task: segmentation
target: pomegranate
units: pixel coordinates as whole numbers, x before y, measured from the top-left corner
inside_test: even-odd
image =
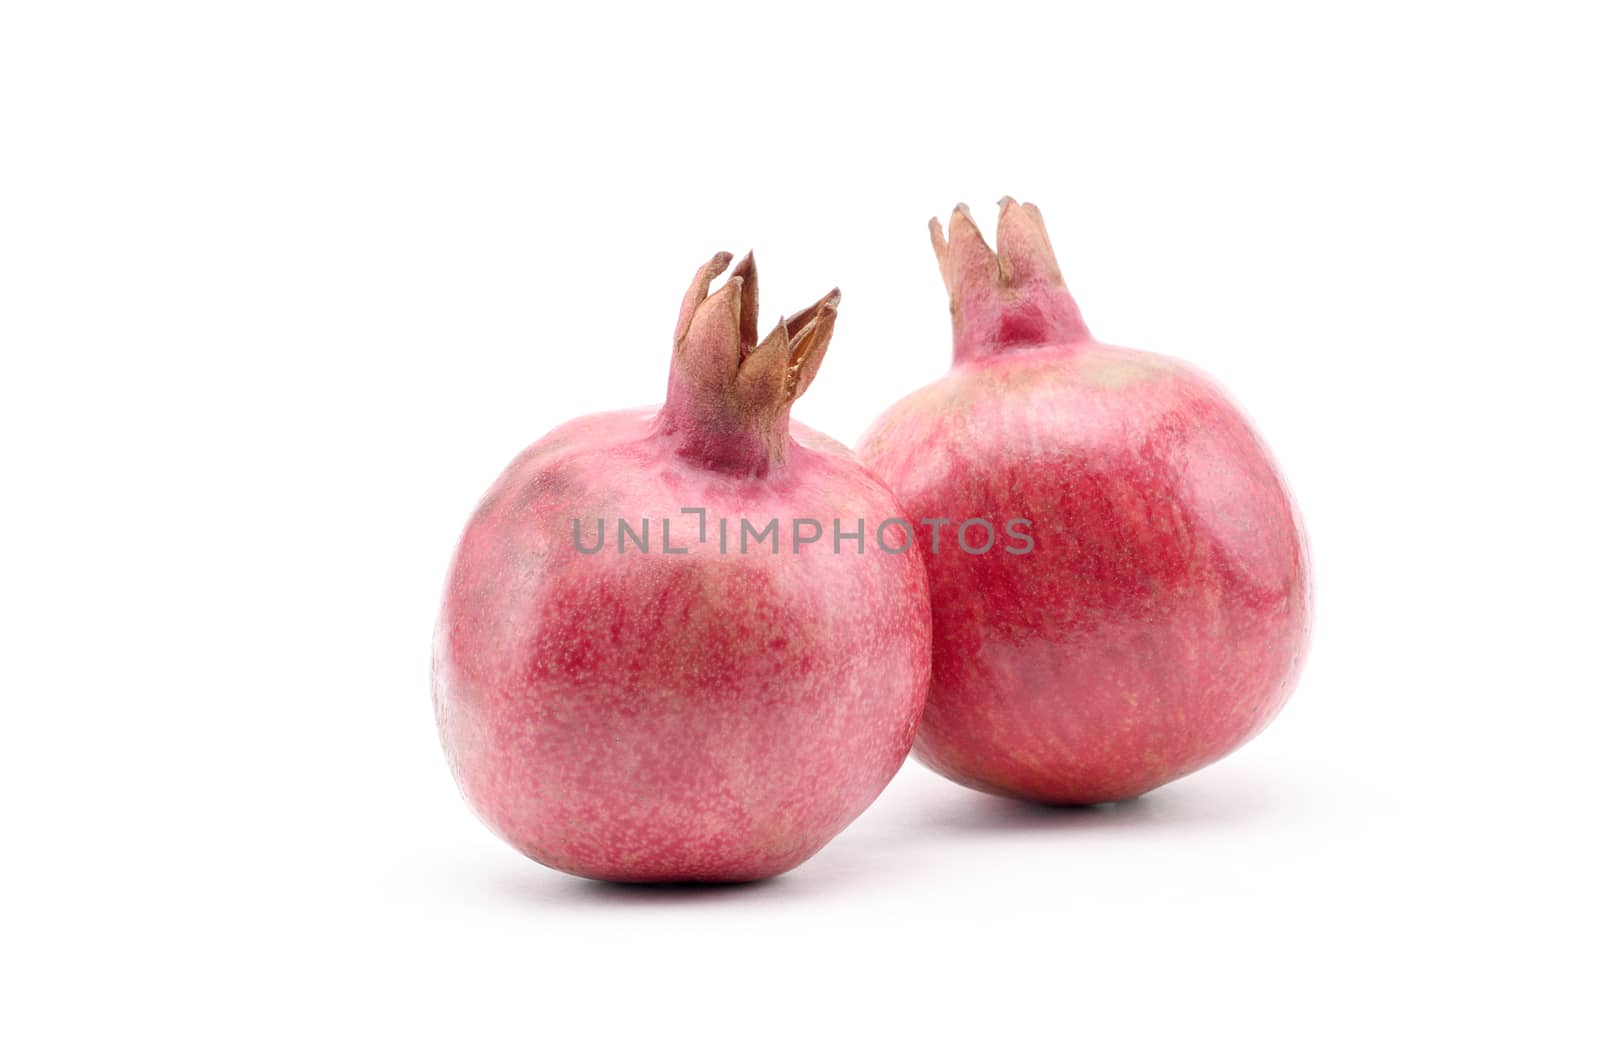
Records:
[[[757,288],[754,259],[745,257],[722,288],[707,295],[731,257],[721,253],[700,269],[682,305],[664,406],[586,416],[557,428],[520,455],[492,487],[465,528],[450,572],[434,645],[433,686],[438,726],[450,765],[469,805],[503,839],[541,863],[576,875],[627,882],[757,880],[802,863],[862,812],[892,777],[909,752],[930,675],[930,614],[924,573],[911,530],[888,489],[841,445],[790,421],[790,405],[812,382],[830,340],[839,299],[837,289],[756,342]]]
[[[930,229],[951,302],[954,365],[944,377],[897,403],[867,432],[859,451],[919,522],[934,612],[934,674],[914,753],[935,770],[976,789],[1052,803],[1085,804],[1132,798],[1217,760],[1259,732],[1279,711],[1295,683],[1308,644],[1310,605],[1307,547],[1295,506],[1263,442],[1217,384],[1181,361],[1095,342],[1063,282],[1038,209],[1002,199],[996,253],[990,250],[965,207],[956,208],[947,240],[935,218]]]

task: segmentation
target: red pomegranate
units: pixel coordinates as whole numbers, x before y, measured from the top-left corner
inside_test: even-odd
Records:
[[[707,290],[731,258],[721,253],[699,271],[682,307],[665,404],[659,410],[603,413],[565,423],[521,454],[492,487],[466,527],[450,572],[435,640],[433,682],[438,725],[451,767],[468,803],[493,830],[532,859],[593,879],[640,882],[753,880],[781,873],[808,858],[863,811],[893,776],[909,751],[929,680],[930,618],[924,570],[901,512],[887,488],[838,443],[790,422],[790,405],[811,383],[830,339],[839,297],[836,290],[756,342],[756,269],[748,256],[714,295]]]
[[[860,453],[919,522],[934,611],[934,669],[915,754],[939,772],[980,790],[1054,803],[1086,804],[1131,798],[1213,762],[1258,733],[1280,710],[1296,680],[1309,641],[1310,591],[1306,542],[1294,505],[1265,445],[1218,385],[1181,361],[1095,342],[1064,285],[1037,208],[1006,199],[1001,205],[996,254],[987,246],[964,206],[956,208],[947,243],[936,219],[930,227],[952,307],[954,363],[947,375],[896,404],[867,432]]]

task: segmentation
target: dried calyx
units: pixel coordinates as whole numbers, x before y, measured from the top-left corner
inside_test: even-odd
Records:
[[[958,204],[950,219],[948,239],[937,218],[930,220],[932,242],[951,301],[954,359],[958,362],[985,357],[1011,348],[1070,343],[1088,339],[1090,335],[1064,283],[1038,207],[1005,197],[1001,201],[997,237],[998,254],[989,248],[965,204]]]
[[[757,343],[757,273],[752,253],[740,261],[721,288],[710,294],[710,283],[727,269],[732,256],[722,251],[699,269],[683,301],[676,332],[667,399],[657,420],[657,434],[671,440],[678,454],[699,464],[738,475],[762,475],[785,460],[789,438],[789,408],[814,379],[831,337],[840,297],[838,288],[792,317],[784,319],[763,339]]]

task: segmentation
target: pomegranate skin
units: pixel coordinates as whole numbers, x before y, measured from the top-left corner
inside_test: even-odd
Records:
[[[1295,684],[1308,645],[1311,610],[1307,544],[1295,506],[1265,445],[1224,392],[1202,373],[1175,359],[1096,343],[1089,335],[1059,278],[1036,208],[1003,200],[998,262],[962,208],[952,220],[949,244],[934,232],[955,310],[956,359],[948,375],[894,405],[867,433],[859,450],[915,518],[952,518],[934,555],[930,528],[922,528],[934,617],[934,675],[914,754],[940,773],[979,790],[1051,803],[1088,804],[1132,798],[1214,762],[1256,734],[1278,713]],[[983,516],[999,530],[1015,517],[1027,520],[1031,552],[968,554],[953,538],[960,520]],[[996,542],[1022,549],[1022,541],[1000,534]]]
[[[724,372],[764,357],[753,343],[754,266],[746,259],[729,283],[744,293],[686,299],[685,319],[712,315],[717,330],[732,321],[733,355],[681,326],[668,403],[660,410],[610,412],[560,426],[520,455],[490,489],[463,533],[449,576],[434,647],[434,700],[442,741],[460,789],[479,817],[506,841],[543,864],[581,876],[622,882],[749,881],[776,875],[802,863],[863,811],[891,779],[909,752],[929,678],[930,623],[925,574],[914,548],[899,555],[871,548],[872,528],[901,512],[890,492],[841,445],[789,421],[787,407],[804,383],[761,398],[758,424],[728,411]],[[831,535],[794,553],[794,518],[866,523],[868,549],[833,552]],[[758,529],[777,518],[781,552],[764,542],[739,553],[742,517]],[[650,517],[649,550],[615,542],[619,516],[636,531]],[[825,331],[809,352],[811,374],[827,340]],[[683,508],[706,509],[705,542],[696,516]],[[721,520],[729,522],[729,551],[721,550]],[[607,525],[603,548],[593,549],[600,521]]]

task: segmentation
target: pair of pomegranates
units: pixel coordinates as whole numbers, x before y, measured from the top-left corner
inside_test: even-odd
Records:
[[[1289,696],[1307,645],[1310,605],[1305,535],[1267,448],[1216,384],[1180,361],[1095,342],[1064,285],[1037,208],[1004,199],[993,251],[962,206],[932,237],[952,307],[955,358],[948,374],[889,408],[853,452],[790,419],[790,407],[816,375],[836,322],[837,289],[758,339],[756,267],[748,256],[711,292],[732,258],[720,253],[697,272],[677,321],[666,401],[658,410],[600,413],[562,425],[520,455],[492,487],[465,529],[449,577],[434,647],[434,698],[444,749],[468,802],[493,830],[536,861],[574,874],[617,881],[741,881],[776,875],[803,862],[868,807],[913,749],[933,769],[976,789],[1053,804],[1127,800],[1217,760],[1265,727]]]

